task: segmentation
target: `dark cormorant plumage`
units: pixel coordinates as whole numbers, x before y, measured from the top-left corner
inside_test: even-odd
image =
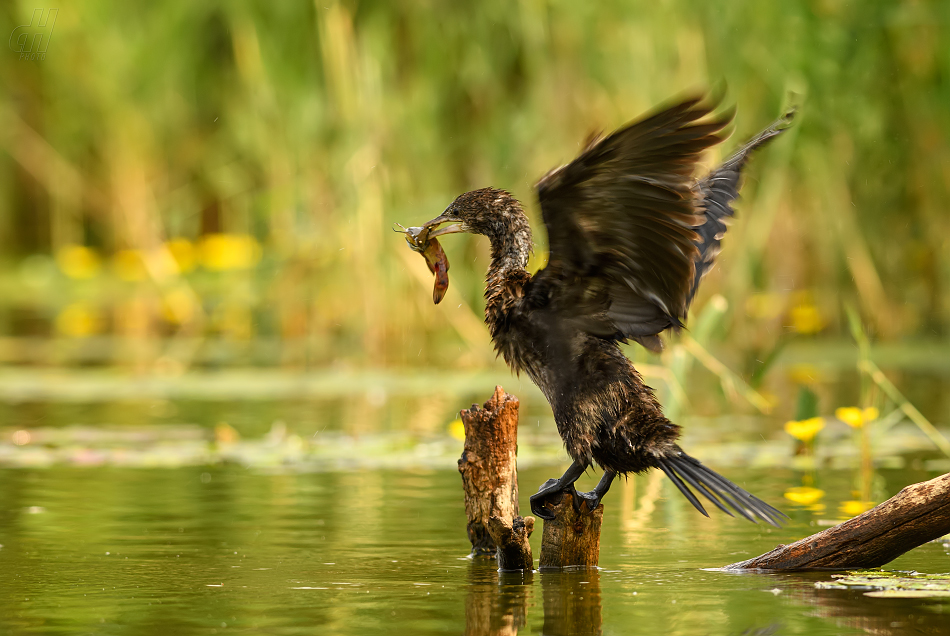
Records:
[[[507,192],[489,187],[460,195],[441,215],[419,228],[406,230],[411,247],[425,254],[431,270],[439,276],[434,295],[437,303],[447,283],[447,264],[435,238],[455,231],[486,235],[491,241],[491,262],[487,275],[485,316],[495,348],[515,372],[526,372],[546,396],[573,464],[561,478],[548,480],[531,499],[533,513],[545,519],[552,516],[544,500],[568,490],[576,493],[574,500],[595,508],[616,475],[660,468],[699,511],[707,514],[695,493],[701,494],[724,512],[777,525],[785,515],[688,456],[677,444],[681,428],[665,418],[656,397],[618,346],[629,338],[654,351],[661,349],[660,332],[682,326],[702,276],[710,269],[738,193],[740,172],[751,152],[781,133],[791,121],[791,112],[760,133],[704,178],[695,181],[694,173],[703,152],[721,141],[733,114],[715,115],[716,101],[699,97],[683,100],[590,143],[573,162],[551,171],[538,182],[537,191],[551,250],[547,265],[533,276],[525,270],[533,246],[530,226],[520,203]],[[594,462],[604,469],[604,477],[592,492],[577,494],[572,483]]]

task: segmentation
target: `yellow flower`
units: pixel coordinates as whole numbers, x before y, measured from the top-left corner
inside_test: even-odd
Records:
[[[197,259],[195,246],[188,239],[182,238],[176,238],[167,242],[165,246],[174,258],[180,272],[188,272],[194,269]]]
[[[841,513],[850,517],[860,515],[875,506],[875,502],[852,500],[854,501],[846,501],[842,502],[839,508]]]
[[[796,332],[803,334],[813,334],[822,330],[824,326],[824,321],[817,306],[809,302],[796,305],[792,307],[790,316],[792,325]]]
[[[121,250],[115,254],[112,260],[113,268],[118,276],[123,280],[130,281],[138,281],[145,280],[148,274],[141,254],[136,250]]]
[[[66,306],[58,315],[55,322],[56,330],[63,335],[70,337],[80,338],[89,336],[99,331],[101,327],[100,317],[96,309],[85,303],[77,302]]]
[[[862,410],[856,407],[843,407],[836,409],[835,414],[836,418],[844,422],[853,428],[861,428],[866,424],[874,420],[879,416],[879,412],[877,408],[871,407]]]
[[[789,421],[785,423],[784,428],[787,433],[796,438],[804,442],[808,442],[812,440],[818,432],[824,428],[824,420],[820,417],[815,417],[804,420],[798,421]]]
[[[184,288],[179,288],[171,291],[164,296],[162,308],[165,319],[172,323],[181,324],[189,322],[193,318],[196,308],[196,301],[194,295],[190,293]]]
[[[247,235],[225,234],[210,234],[202,237],[199,246],[201,262],[204,267],[211,270],[220,271],[251,268],[257,264],[261,257],[261,247],[254,237]]]
[[[809,506],[815,503],[824,497],[825,493],[823,490],[811,487],[802,486],[800,487],[792,487],[785,491],[784,496],[787,499],[797,504],[805,506]]]
[[[220,422],[215,425],[214,433],[216,442],[225,444],[230,443],[234,443],[240,441],[240,435],[238,431],[225,422]]]
[[[791,366],[788,373],[790,380],[796,384],[805,385],[813,385],[817,384],[823,380],[821,372],[816,366],[808,364],[796,364]]]
[[[91,248],[80,245],[67,245],[57,251],[55,258],[60,270],[69,277],[75,279],[87,279],[95,277],[99,272],[101,265],[101,260],[96,251]]]
[[[458,440],[463,441],[465,440],[465,434],[464,425],[461,419],[456,419],[449,424],[448,429],[450,436]]]

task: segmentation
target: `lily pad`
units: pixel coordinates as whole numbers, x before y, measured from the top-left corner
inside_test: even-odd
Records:
[[[920,598],[943,597],[950,597],[950,590],[912,590],[891,589],[884,590],[865,592],[864,596],[876,598]]]
[[[877,598],[950,598],[950,574],[923,574],[915,572],[856,572],[843,575],[833,575],[834,581],[815,583],[817,589],[867,589],[866,596]]]

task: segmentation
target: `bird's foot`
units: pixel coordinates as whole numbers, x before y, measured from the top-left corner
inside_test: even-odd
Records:
[[[570,492],[574,497],[574,501],[577,501],[577,494],[572,483],[567,486],[562,486],[560,480],[556,479],[548,479],[541,487],[538,492],[529,498],[531,509],[533,514],[538,517],[545,520],[551,520],[555,518],[554,512],[546,505],[549,503],[556,506],[560,502],[565,492]]]
[[[591,513],[596,510],[601,500],[604,493],[598,493],[596,489],[588,492],[573,492],[573,505],[575,510],[580,513],[585,513],[581,506],[586,503],[587,508],[586,513]]]

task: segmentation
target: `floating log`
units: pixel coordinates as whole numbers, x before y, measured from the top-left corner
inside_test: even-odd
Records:
[[[748,560],[726,566],[725,570],[796,570],[873,568],[882,566],[913,548],[950,533],[950,473],[937,478],[906,487],[890,499],[870,510],[838,525],[788,545],[781,545],[767,553]],[[544,550],[542,546],[542,563],[544,558]]]
[[[604,505],[600,504],[594,511],[587,510],[587,503],[583,502],[580,513],[573,507],[573,494],[563,493],[559,501],[552,506],[547,506],[556,514],[554,519],[544,521],[539,565],[540,569],[575,567],[597,568],[599,560],[600,536]]]
[[[480,409],[477,404],[460,413],[465,432],[464,450],[458,464],[463,483],[468,537],[472,545],[472,556],[497,556],[501,570],[533,569],[533,559],[528,539],[534,527],[534,517],[519,517],[516,456],[519,400],[497,385],[493,395]]]

